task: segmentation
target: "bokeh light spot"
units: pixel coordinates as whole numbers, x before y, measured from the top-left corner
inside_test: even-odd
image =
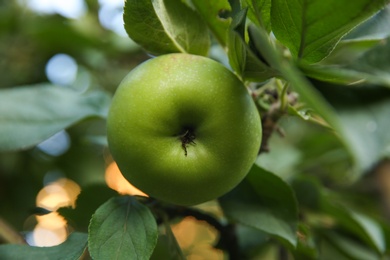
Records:
[[[38,13],[45,14],[54,14],[56,13],[68,18],[76,19],[82,17],[86,12],[86,8],[85,4],[83,0],[65,0],[67,1],[61,0],[25,0],[25,4],[32,10]]]
[[[69,55],[60,53],[53,56],[48,62],[46,66],[46,73],[47,77],[52,83],[57,84],[63,86],[67,86],[71,85],[75,81],[77,74],[78,66],[75,60]]]
[[[225,259],[224,254],[222,250],[215,249],[211,245],[215,243],[218,236],[218,232],[212,228],[204,221],[199,221],[192,217],[187,217],[177,224],[172,225],[172,231],[186,258],[191,260],[202,259],[214,259],[212,260]]]
[[[111,189],[115,190],[119,193],[121,194],[136,195],[143,196],[147,196],[145,193],[135,187],[131,184],[124,178],[117,165],[114,161],[106,168],[105,179],[107,184]]]
[[[123,36],[127,36],[126,32],[123,25],[123,1],[100,0],[99,2],[101,6],[99,12],[99,19],[102,26],[117,33],[118,35]]]
[[[54,156],[59,156],[63,154],[69,149],[70,145],[70,138],[66,131],[62,130],[44,141],[37,145],[37,148],[42,151],[49,155]]]
[[[43,208],[54,211],[60,207],[69,206],[75,207],[75,202],[81,190],[78,184],[71,180],[65,178],[61,178],[47,185],[41,189],[37,196],[36,201],[36,205]]]
[[[41,189],[36,198],[36,206],[52,211],[51,213],[40,216],[36,216],[37,223],[33,231],[27,235],[26,239],[29,244],[35,246],[55,246],[65,241],[68,234],[68,226],[66,220],[56,212],[57,208],[70,206],[74,208],[75,206],[77,197],[81,190],[78,184],[71,180],[64,178],[59,179],[50,183]]]
[[[65,219],[56,212],[51,213],[46,215],[41,216],[37,216],[38,223],[35,227],[32,235],[34,246],[38,246],[42,247],[53,246],[57,245],[65,241],[67,237],[67,223]]]

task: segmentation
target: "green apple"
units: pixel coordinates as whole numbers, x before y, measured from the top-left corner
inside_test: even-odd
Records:
[[[217,198],[232,189],[246,176],[257,156],[261,142],[261,121],[255,105],[245,86],[235,75],[221,64],[208,58],[187,54],[169,54],[150,59],[143,63],[130,72],[121,83],[114,96],[108,117],[107,130],[109,147],[113,157],[125,178],[132,184],[152,197],[171,203],[182,205],[193,205]]]

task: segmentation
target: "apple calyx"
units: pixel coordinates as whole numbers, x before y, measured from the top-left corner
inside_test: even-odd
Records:
[[[193,129],[189,128],[185,128],[183,132],[185,132],[179,136],[180,142],[181,140],[181,145],[184,151],[184,154],[187,158],[187,146],[191,144],[194,145],[196,144],[194,140],[195,140],[196,137]]]

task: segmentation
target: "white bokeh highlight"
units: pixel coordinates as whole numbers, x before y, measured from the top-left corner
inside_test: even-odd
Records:
[[[69,0],[63,1],[65,0],[24,0],[25,4],[32,10],[38,13],[45,14],[54,14],[56,13],[68,18],[74,19],[78,19],[86,13],[86,8],[84,0]]]
[[[114,31],[116,33],[121,36],[127,36],[126,32],[124,28],[123,15],[123,11],[124,1],[122,0],[99,0],[100,7],[99,14],[99,18],[101,25],[107,29]]]
[[[75,60],[69,55],[60,53],[55,55],[47,62],[45,70],[47,78],[54,84],[64,86],[68,86],[72,84],[75,80],[77,75],[78,66]]]

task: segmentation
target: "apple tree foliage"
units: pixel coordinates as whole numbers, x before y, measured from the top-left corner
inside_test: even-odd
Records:
[[[88,14],[83,20],[68,20],[58,15],[38,16],[20,8],[12,1],[0,5],[0,259],[182,259],[186,257],[171,229],[171,224],[189,216],[207,223],[219,233],[217,241],[210,245],[223,251],[226,257],[232,259],[338,259],[384,259],[390,256],[390,160],[390,9],[386,0],[229,0],[147,0],[125,0],[123,12],[124,27],[131,40],[120,38],[99,25],[97,18],[98,2],[87,0]],[[263,142],[258,158],[246,178],[233,190],[212,203],[219,209],[218,215],[200,206],[184,207],[166,204],[154,199],[132,196],[121,196],[107,187],[104,181],[105,158],[109,157],[105,135],[105,120],[112,95],[123,76],[132,68],[147,58],[146,53],[155,56],[171,53],[188,53],[211,57],[236,73],[252,94],[262,118]],[[58,210],[73,228],[65,243],[52,247],[32,247],[24,244],[23,235],[32,228],[26,221],[27,216],[48,214],[51,209],[35,208],[35,198],[46,172],[60,172],[80,185],[82,190],[76,202],[76,209],[62,208]],[[76,59],[80,67],[75,81],[69,87],[59,87],[47,82],[44,73],[45,63],[54,53],[67,53]],[[70,139],[70,148],[60,156],[46,155],[38,145],[58,132],[65,130]],[[86,74],[90,81],[88,89],[79,88]]]

